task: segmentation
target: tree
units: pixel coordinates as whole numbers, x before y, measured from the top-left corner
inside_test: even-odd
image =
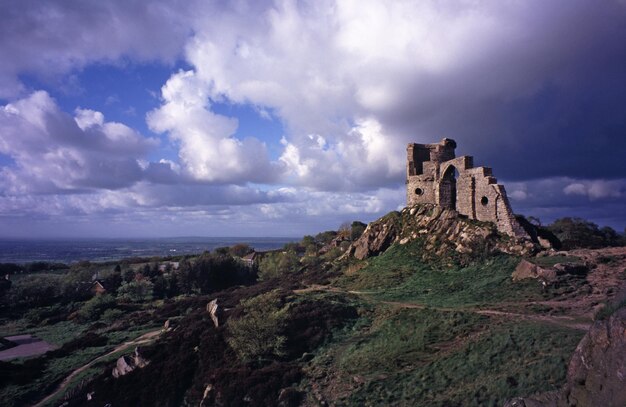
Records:
[[[134,280],[135,278],[135,273],[133,269],[129,268],[123,272],[123,278],[124,282],[128,283]]]
[[[179,268],[177,273],[177,280],[178,292],[181,294],[191,294],[194,288],[194,284],[192,272],[192,266],[189,260],[185,258],[179,262]]]
[[[98,320],[103,313],[108,309],[113,308],[116,304],[115,298],[109,294],[102,294],[95,296],[86,302],[83,305],[78,312],[78,316],[83,320],[88,321],[94,321]]]
[[[301,242],[301,246],[305,249],[305,254],[308,256],[314,256],[316,255],[319,248],[313,236],[309,235],[305,235],[302,240]]]
[[[152,280],[154,285],[153,288],[153,292],[155,297],[158,298],[166,298],[168,293],[168,283],[166,279],[161,275],[160,275],[158,276],[157,276]]]
[[[62,276],[56,275],[36,275],[27,275],[13,282],[11,289],[6,294],[6,300],[8,304],[15,305],[21,305],[31,307],[35,307],[49,305],[59,300],[63,293]]]
[[[337,232],[337,236],[341,238],[348,239],[350,238],[351,234],[351,227],[349,223],[345,222],[340,225],[340,226]]]
[[[319,243],[323,245],[330,243],[337,235],[337,232],[333,231],[326,231],[320,233],[315,236],[315,240]]]
[[[153,283],[146,279],[137,280],[122,284],[118,290],[117,295],[118,299],[125,302],[142,302],[151,301],[153,298],[153,290],[154,286]]]
[[[567,250],[577,248],[598,248],[623,244],[623,241],[612,228],[608,227],[599,228],[595,223],[579,218],[564,217],[556,220],[551,224],[546,227],[555,234],[562,243],[563,248]]]
[[[227,323],[228,343],[242,361],[249,361],[261,358],[283,355],[286,338],[283,334],[285,329],[288,312],[288,307],[283,306],[280,296],[275,292],[269,292],[241,302],[239,307],[243,308],[243,315],[238,318],[230,318]]]
[[[259,280],[267,280],[273,278],[279,277],[285,274],[295,272],[300,269],[300,263],[299,258],[295,252],[290,250],[291,251],[281,252],[269,253],[263,257],[259,263]]]
[[[207,293],[229,287],[234,285],[251,283],[254,279],[249,267],[239,260],[234,258],[229,254],[214,254],[208,253],[200,256],[193,264],[190,277],[201,293]]]
[[[235,245],[230,248],[230,254],[233,256],[239,257],[243,257],[248,254],[253,252],[254,250],[253,248],[246,244],[240,243]]]
[[[353,221],[351,225],[351,234],[350,236],[352,241],[356,241],[363,233],[367,226],[365,223],[358,221]]]
[[[10,279],[2,278],[0,275],[0,301],[10,289],[12,285],[12,281]]]

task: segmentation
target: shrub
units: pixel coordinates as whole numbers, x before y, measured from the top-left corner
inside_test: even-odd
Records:
[[[84,303],[78,312],[79,318],[83,320],[94,321],[98,320],[103,313],[116,305],[116,301],[114,297],[108,294],[95,295],[92,299],[91,299]]]
[[[300,267],[299,258],[293,250],[280,253],[270,253],[261,259],[259,266],[259,279],[264,280],[279,277],[284,274],[296,272]]]
[[[51,274],[38,274],[36,275],[27,275],[14,281],[10,289],[6,292],[4,301],[9,305],[14,306],[39,307],[52,304],[59,300],[61,296],[61,286],[62,276]]]
[[[246,244],[240,243],[230,247],[230,254],[237,257],[243,257],[248,254],[253,252],[254,250],[253,248]]]
[[[579,218],[564,217],[556,220],[546,228],[555,234],[562,243],[564,249],[568,250],[578,248],[598,248],[610,246],[618,246],[626,243],[623,237],[619,236],[612,228],[608,227],[599,228],[595,223]]]
[[[203,254],[192,265],[188,276],[192,281],[191,285],[197,287],[201,293],[209,293],[218,290],[241,284],[246,284],[254,281],[253,271],[241,261],[232,257],[230,254]]]
[[[100,318],[106,322],[113,322],[119,319],[124,313],[123,311],[118,309],[113,308],[111,309],[106,309]]]
[[[58,319],[57,317],[61,317],[62,320],[67,314],[67,309],[60,304],[56,304],[51,306],[46,307],[42,307],[32,308],[25,313],[24,317],[32,324],[38,324],[43,321],[49,318]]]
[[[153,283],[148,280],[144,280],[134,281],[127,283],[123,283],[120,287],[117,292],[117,298],[125,302],[141,302],[148,301],[152,300],[153,296]]]
[[[358,221],[354,221],[351,225],[351,234],[350,236],[352,241],[354,241],[358,239],[362,234],[367,226],[365,223]]]
[[[242,300],[240,306],[244,314],[238,318],[230,318],[227,324],[228,337],[227,342],[242,361],[250,361],[260,358],[283,355],[286,338],[283,334],[289,307],[283,306],[280,296],[275,292],[269,292],[247,300]]]

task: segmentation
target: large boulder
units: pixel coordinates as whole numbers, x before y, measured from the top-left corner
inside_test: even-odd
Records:
[[[568,367],[567,384],[564,394],[566,401],[561,405],[578,406],[592,406],[621,407],[626,406],[626,306],[617,311],[606,320],[596,321],[590,330],[583,338],[576,349]]]
[[[522,259],[514,271],[511,276],[514,281],[518,281],[531,278],[543,280],[549,282],[554,281],[557,276],[557,271],[551,268],[547,268],[541,267],[525,259]]]
[[[216,298],[208,303],[206,307],[207,312],[208,312],[215,327],[219,327],[219,325],[221,317],[221,309],[218,304],[218,299]]]
[[[122,356],[117,360],[116,365],[113,369],[112,374],[114,378],[117,378],[125,375],[133,371],[138,368],[142,368],[148,365],[149,361],[142,356],[140,352],[140,348],[136,347],[133,355],[129,356]]]
[[[578,345],[569,364],[567,374],[567,383],[560,391],[545,393],[525,398],[517,398],[507,401],[504,407],[621,407],[626,406],[626,307],[622,307],[607,319],[596,321]]]
[[[353,243],[349,251],[356,258],[360,260],[377,255],[385,250],[394,243],[399,232],[399,226],[391,215],[387,219],[383,218],[379,221],[375,222],[369,224],[359,239]]]

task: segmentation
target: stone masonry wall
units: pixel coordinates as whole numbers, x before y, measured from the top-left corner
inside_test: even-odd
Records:
[[[433,144],[409,144],[407,148],[407,205],[422,204],[434,204],[446,209],[454,209],[459,213],[473,219],[495,223],[499,231],[508,235],[518,237],[529,237],[516,220],[510,206],[504,186],[497,184],[497,179],[492,176],[492,170],[487,167],[473,167],[473,157],[469,156],[455,157],[456,141],[444,138],[441,142]]]

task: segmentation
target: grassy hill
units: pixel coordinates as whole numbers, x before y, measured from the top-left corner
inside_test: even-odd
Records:
[[[359,260],[350,254],[358,236],[327,232],[274,252],[258,256],[255,264],[247,266],[226,250],[181,261],[182,271],[159,272],[158,264],[139,267],[146,274],[136,281],[165,281],[161,299],[145,294],[130,301],[127,289],[117,296],[86,298],[67,303],[46,304],[4,317],[2,335],[27,330],[59,345],[60,349],[38,358],[2,362],[1,400],[13,407],[54,395],[42,405],[84,405],[89,393],[91,405],[228,406],[306,405],[499,406],[510,398],[559,389],[565,383],[568,360],[602,304],[614,298],[626,280],[626,254],[619,251],[589,251],[567,256],[534,257],[533,261],[547,267],[572,259],[588,266],[588,273],[562,277],[546,285],[533,278],[515,282],[510,277],[520,260],[514,249],[508,254],[500,249],[519,246],[506,238],[490,234],[487,250],[465,235],[464,245],[473,249],[456,254],[452,239],[464,233],[464,219],[450,219],[456,226],[452,229],[439,221],[433,223],[451,248],[449,254],[433,256],[428,250],[441,251],[437,238],[408,238],[401,224],[404,213],[388,216],[396,225],[399,237],[378,253]],[[138,355],[147,363],[116,379],[110,374],[118,358],[125,354],[129,363]],[[212,316],[206,305],[217,298],[217,310]],[[51,306],[66,317],[49,317]],[[470,224],[472,230],[484,230],[490,226]],[[58,387],[72,370],[77,374]],[[171,288],[172,280],[177,282],[178,292]],[[115,272],[126,276],[124,267]]]

